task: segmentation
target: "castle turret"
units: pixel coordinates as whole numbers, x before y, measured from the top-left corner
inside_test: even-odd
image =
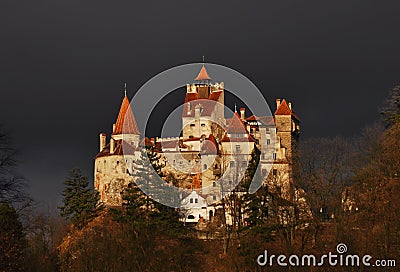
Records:
[[[121,105],[116,122],[113,126],[113,130],[110,138],[110,142],[106,145],[106,134],[100,134],[100,151],[96,157],[95,162],[94,184],[96,189],[100,192],[100,201],[109,206],[118,206],[122,204],[122,199],[121,194],[128,184],[132,182],[132,177],[128,174],[133,172],[133,163],[136,158],[135,152],[140,140],[140,135],[126,92],[126,84],[125,86],[125,94],[123,99]]]
[[[291,161],[293,156],[297,149],[297,143],[300,130],[299,119],[295,113],[293,112],[291,103],[289,103],[284,99],[282,100],[276,99],[277,109],[275,113],[275,123],[277,130],[277,135],[280,140],[281,145],[286,148],[286,159]]]

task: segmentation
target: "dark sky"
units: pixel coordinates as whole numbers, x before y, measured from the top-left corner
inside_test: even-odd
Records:
[[[31,0],[2,0],[0,4],[0,121],[9,130],[21,152],[20,170],[28,179],[32,196],[53,207],[59,203],[62,183],[71,168],[80,167],[93,180],[93,159],[98,150],[98,132],[110,133],[112,124],[116,118],[123,94],[123,82],[127,81],[130,97],[144,83],[159,72],[177,65],[201,61],[202,56],[206,55],[206,61],[227,66],[237,70],[252,80],[264,94],[272,108],[277,97],[290,99],[302,122],[302,137],[343,135],[349,137],[379,117],[378,110],[388,93],[399,81],[400,59],[400,1],[394,1],[320,1],[177,1]],[[172,103],[166,102],[166,109]]]

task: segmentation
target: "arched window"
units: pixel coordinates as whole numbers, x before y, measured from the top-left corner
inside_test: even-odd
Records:
[[[195,219],[194,215],[190,215],[189,214],[188,219]]]
[[[204,163],[203,168],[205,170],[208,168],[206,163],[205,165]]]

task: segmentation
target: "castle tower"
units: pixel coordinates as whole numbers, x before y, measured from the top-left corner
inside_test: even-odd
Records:
[[[277,139],[276,147],[276,152],[273,157],[274,161],[274,164],[271,177],[282,189],[282,193],[283,197],[289,200],[293,200],[294,193],[293,178],[293,174],[294,160],[297,160],[298,152],[298,140],[300,132],[300,128],[299,119],[292,109],[292,105],[285,100],[276,99],[276,105],[277,109],[274,114]]]
[[[183,139],[195,138],[199,138],[213,134],[217,139],[221,139],[222,135],[222,130],[218,129],[218,124],[221,127],[225,125],[224,112],[224,83],[212,83],[212,80],[203,64],[197,76],[192,84],[187,84],[187,87],[182,119]]]
[[[276,99],[276,103],[277,109],[275,113],[275,123],[277,130],[277,135],[280,142],[282,146],[286,148],[286,153],[285,155],[287,160],[291,161],[297,153],[297,147],[298,137],[300,132],[299,119],[292,109],[292,105],[284,99],[281,102],[281,99]]]
[[[94,176],[94,183],[95,189],[99,191],[100,195],[100,201],[109,206],[120,206],[122,203],[122,194],[124,189],[132,182],[132,177],[128,174],[133,171],[133,165],[135,160],[140,139],[140,135],[125,89],[125,93],[116,122],[113,126],[113,130],[108,144],[106,144],[106,133],[100,133],[100,149],[98,154],[95,159]]]

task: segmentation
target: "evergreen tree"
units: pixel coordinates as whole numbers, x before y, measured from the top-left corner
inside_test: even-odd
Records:
[[[19,219],[15,209],[7,203],[2,203],[0,206],[0,271],[23,271],[23,253],[26,243],[25,236],[23,232],[22,224]]]
[[[101,207],[99,204],[99,193],[91,188],[89,186],[88,178],[82,174],[81,169],[73,169],[70,174],[70,175],[64,183],[66,187],[62,193],[63,197],[63,206],[59,207],[61,216],[67,219],[70,219],[73,224],[77,227],[80,228],[88,222],[97,212]]]
[[[179,214],[176,209],[157,202],[161,200],[164,202],[175,187],[167,185],[167,182],[161,180],[163,164],[160,161],[160,157],[155,151],[153,146],[147,146],[141,150],[140,158],[136,162],[135,172],[132,176],[135,181],[124,191],[123,200],[124,211],[114,210],[116,220],[118,220],[130,223],[137,226],[145,224],[147,226],[151,225],[159,227],[163,225],[169,228],[175,226],[179,218]]]
[[[266,231],[261,227],[268,218],[268,211],[270,199],[270,193],[268,189],[268,185],[264,182],[267,177],[262,177],[260,169],[258,167],[260,160],[260,151],[255,149],[252,153],[250,162],[246,171],[246,175],[244,181],[244,185],[247,190],[249,188],[251,183],[255,184],[260,187],[255,193],[251,194],[244,194],[244,212],[247,216],[247,226],[254,229],[256,231]]]

